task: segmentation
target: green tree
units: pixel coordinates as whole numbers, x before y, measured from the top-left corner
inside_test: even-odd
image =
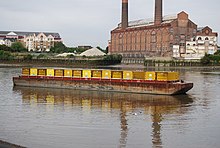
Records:
[[[0,50],[7,51],[11,51],[13,50],[9,47],[5,45],[0,45]]]
[[[24,60],[32,60],[33,56],[30,54],[28,54],[24,56]]]
[[[218,50],[213,54],[215,55],[219,55],[220,57],[220,50]]]
[[[50,52],[55,53],[61,53],[69,51],[68,50],[66,46],[61,42],[55,42],[54,47],[51,47]]]
[[[0,50],[0,59],[3,60],[9,60],[13,59],[13,57],[9,51],[6,51]]]
[[[209,54],[205,54],[205,55],[201,60],[201,62],[203,65],[207,65],[211,63],[211,59]]]
[[[11,46],[12,52],[27,52],[27,50],[21,42],[15,42],[14,44],[13,42]]]

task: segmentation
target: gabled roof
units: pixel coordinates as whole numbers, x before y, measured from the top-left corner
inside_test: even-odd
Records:
[[[6,35],[9,36],[17,36],[17,34],[13,32],[10,32]]]
[[[84,52],[79,55],[81,56],[102,56],[107,55],[105,53],[101,51],[97,48],[93,48],[89,49]]]

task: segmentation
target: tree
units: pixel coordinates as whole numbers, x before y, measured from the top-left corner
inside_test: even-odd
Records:
[[[50,52],[55,53],[60,53],[67,52],[67,47],[61,42],[55,42],[54,47],[51,47]]]
[[[10,52],[6,51],[0,50],[0,59],[3,60],[9,60],[13,59],[13,57]]]
[[[11,46],[12,52],[27,52],[27,49],[25,48],[21,42],[14,42],[14,44],[13,42]]]
[[[0,50],[7,51],[11,51],[13,50],[9,47],[5,45],[0,45]]]
[[[210,55],[206,54],[205,55],[201,60],[201,63],[204,65],[208,65],[211,61]]]

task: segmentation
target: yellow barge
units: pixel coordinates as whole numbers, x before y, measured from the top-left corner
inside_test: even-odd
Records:
[[[76,89],[85,90],[108,91],[122,92],[135,93],[160,94],[167,95],[171,95],[184,94],[193,87],[193,83],[186,83],[180,80],[178,72],[161,72],[141,71],[119,70],[103,70],[93,69],[95,70],[87,69],[59,69],[37,68],[23,68],[21,75],[17,77],[13,77],[13,82],[15,86],[40,87],[55,88]]]

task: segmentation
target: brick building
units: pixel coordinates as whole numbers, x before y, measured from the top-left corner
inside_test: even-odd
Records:
[[[111,39],[109,45],[109,54],[121,54],[123,58],[123,63],[143,63],[145,58],[148,57],[154,58],[155,57],[167,57],[172,58],[174,54],[173,52],[178,52],[178,58],[182,58],[186,53],[186,42],[191,40],[191,38],[195,38],[198,32],[197,30],[197,26],[194,22],[190,20],[188,14],[183,11],[179,13],[175,16],[162,16],[162,0],[155,0],[155,14],[154,19],[150,19],[133,21],[128,21],[128,0],[122,0],[122,19],[120,24],[116,28],[111,31]],[[179,47],[177,49],[172,47]]]

